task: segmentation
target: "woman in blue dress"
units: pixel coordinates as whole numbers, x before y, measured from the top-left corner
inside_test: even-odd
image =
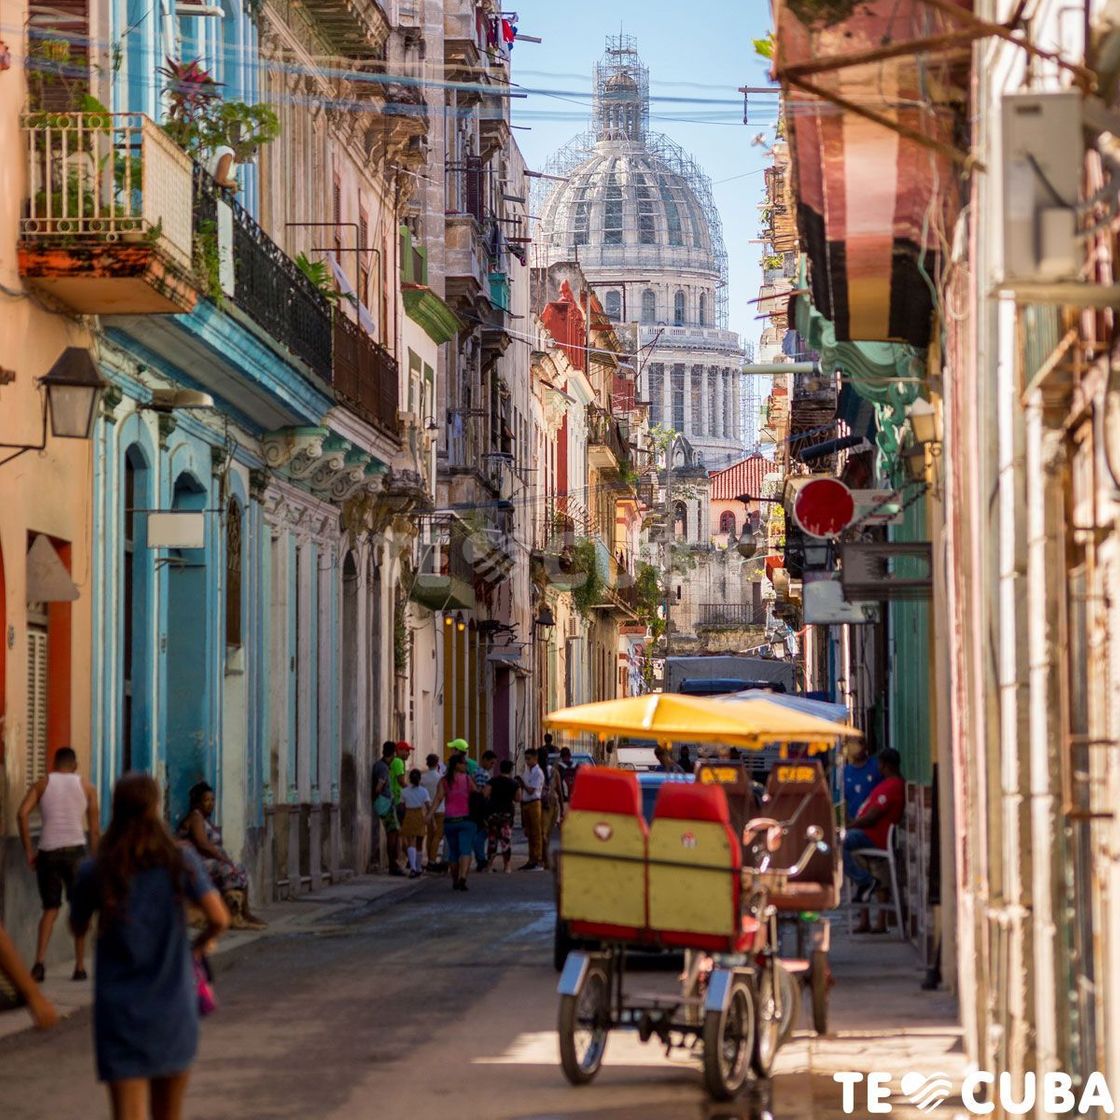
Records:
[[[178,1120],[198,1039],[198,995],[191,953],[198,955],[228,927],[228,913],[195,852],[176,843],[160,817],[160,788],[150,776],[136,773],[123,776],[114,788],[112,820],[93,859],[83,862],[77,875],[71,905],[71,924],[76,934],[86,932],[96,911],[99,915],[95,962],[94,1031],[98,1077],[108,1085],[114,1120]],[[189,899],[204,913],[207,924],[192,946],[188,942],[184,905]]]

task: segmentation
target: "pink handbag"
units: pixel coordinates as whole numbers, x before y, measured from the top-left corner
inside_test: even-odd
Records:
[[[208,963],[205,958],[193,958],[193,963],[199,1012],[200,1016],[206,1016],[217,1010],[217,999],[214,991],[212,974]]]

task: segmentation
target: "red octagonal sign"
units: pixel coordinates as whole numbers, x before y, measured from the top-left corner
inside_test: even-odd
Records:
[[[793,508],[793,518],[798,527],[806,534],[818,538],[829,538],[837,536],[853,522],[855,513],[855,503],[851,492],[845,484],[835,478],[821,478],[810,481],[800,488],[795,497]]]

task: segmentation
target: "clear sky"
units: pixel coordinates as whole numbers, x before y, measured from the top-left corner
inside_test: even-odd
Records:
[[[711,179],[722,221],[730,266],[730,326],[747,339],[756,340],[761,329],[755,305],[746,304],[759,293],[759,246],[749,243],[756,238],[765,146],[751,144],[760,131],[773,140],[774,98],[760,99],[748,125],[743,123],[741,86],[767,86],[766,63],[756,54],[751,40],[766,36],[771,23],[767,0],[711,0],[703,4],[663,4],[642,0],[557,0],[505,8],[518,13],[518,32],[542,38],[542,44],[517,42],[512,55],[512,81],[531,92],[527,98],[512,100],[513,124],[530,126],[513,133],[531,168],[538,169],[557,148],[586,127],[590,112],[593,64],[602,57],[606,35],[624,33],[635,36],[640,54],[650,73],[651,130],[663,131],[693,155]],[[661,101],[657,98],[704,99],[699,101]]]

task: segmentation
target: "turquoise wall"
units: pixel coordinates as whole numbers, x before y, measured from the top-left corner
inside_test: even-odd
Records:
[[[909,780],[928,785],[932,780],[930,685],[930,600],[891,602],[888,607],[890,670],[888,688],[889,742],[902,756],[903,775]],[[925,512],[926,501],[923,495],[906,509],[904,523],[891,529],[891,539],[900,542],[924,541],[928,539]]]

